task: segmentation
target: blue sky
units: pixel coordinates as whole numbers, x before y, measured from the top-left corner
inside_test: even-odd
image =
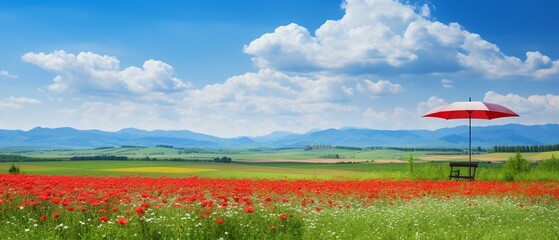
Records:
[[[80,129],[100,129],[113,131],[128,127],[147,129],[185,129],[221,136],[262,135],[275,131],[303,132],[317,128],[361,127],[379,129],[430,129],[467,124],[462,122],[420,118],[421,114],[432,108],[452,102],[472,99],[502,104],[519,113],[523,117],[488,121],[474,121],[475,125],[516,123],[533,124],[559,123],[559,47],[559,33],[555,29],[559,21],[555,12],[559,7],[556,1],[472,1],[310,0],[290,0],[274,1],[241,0],[237,1],[83,1],[1,1],[0,7],[0,129],[26,129],[37,127],[72,127]]]

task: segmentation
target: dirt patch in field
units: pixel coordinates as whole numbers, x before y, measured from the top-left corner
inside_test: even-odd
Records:
[[[319,163],[332,164],[338,163],[359,162],[364,162],[368,160],[354,159],[327,159],[315,158],[313,159],[267,159],[245,160],[238,160],[238,162],[255,163]]]

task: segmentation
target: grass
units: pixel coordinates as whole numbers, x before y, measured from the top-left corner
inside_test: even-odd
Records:
[[[56,161],[52,162],[36,162],[14,163],[26,174],[66,175],[110,176],[133,175],[156,177],[164,176],[171,177],[189,177],[193,176],[217,178],[258,178],[281,179],[285,178],[294,179],[334,179],[338,178],[355,179],[365,179],[376,178],[400,180],[410,179],[441,180],[448,180],[449,168],[448,163],[443,162],[423,163],[416,163],[414,172],[410,173],[407,168],[407,164],[395,163],[381,163],[323,164],[299,163],[233,163],[229,164],[221,163],[200,163],[165,161]],[[503,180],[501,173],[502,164],[480,163],[476,176],[476,180]],[[559,180],[559,174],[555,171],[549,171],[537,168],[533,168],[530,172],[516,175],[514,180]],[[5,169],[6,173],[13,163],[0,163],[0,169]]]
[[[144,216],[137,216],[131,213],[103,213],[74,211],[70,212],[59,206],[53,206],[49,209],[35,209],[27,207],[21,210],[6,209],[0,216],[1,225],[0,232],[4,239],[206,239],[555,239],[559,234],[559,206],[555,203],[535,203],[531,205],[522,206],[524,202],[518,199],[485,197],[440,199],[428,197],[409,201],[380,201],[375,205],[366,207],[360,206],[342,209],[325,207],[320,212],[311,207],[294,206],[290,204],[277,204],[275,208],[255,207],[256,211],[251,214],[245,213],[242,207],[218,207],[201,218],[197,213],[205,211],[196,207],[190,211],[178,211],[172,208],[148,208]],[[116,220],[119,215],[129,220],[126,225],[119,224]],[[107,216],[110,220],[106,224],[99,221],[99,215]],[[60,218],[53,219],[52,212],[60,212]],[[287,213],[285,221],[278,218],[281,213]],[[47,218],[43,221],[39,220],[44,213]],[[216,219],[221,219],[224,223],[218,224]]]
[[[291,160],[310,159],[320,158],[329,154],[339,154],[342,159],[370,160],[387,159],[403,159],[409,156],[409,152],[393,150],[353,150],[337,149],[333,148],[329,149],[321,149],[309,151],[304,151],[300,149],[274,150],[252,151],[244,149],[234,150],[199,150],[203,152],[191,153],[184,153],[185,150],[159,147],[150,147],[146,148],[121,148],[99,149],[83,149],[61,150],[38,150],[20,151],[15,153],[38,158],[57,159],[68,159],[74,156],[86,156],[107,155],[126,156],[129,158],[143,158],[147,157],[161,159],[183,158],[188,159],[212,159],[215,157],[229,156],[238,161],[247,160],[276,159],[287,159]],[[418,157],[437,154],[436,152],[414,152],[414,156]],[[14,152],[5,152],[9,154]]]

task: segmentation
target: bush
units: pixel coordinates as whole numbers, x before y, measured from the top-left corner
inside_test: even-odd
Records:
[[[411,174],[415,173],[414,172],[414,159],[412,154],[410,154],[407,160],[408,164],[408,170],[410,173]]]
[[[13,164],[12,165],[10,169],[9,168],[9,173],[12,174],[19,174],[20,172],[20,171],[19,167],[18,167]]]
[[[520,174],[524,174],[529,172],[531,167],[531,163],[527,160],[518,152],[515,156],[509,158],[505,164],[504,163],[503,168],[501,173],[503,178],[508,181],[514,180],[516,175]]]
[[[553,156],[549,159],[544,160],[538,163],[538,169],[546,171],[559,171],[559,159],[552,155]]]

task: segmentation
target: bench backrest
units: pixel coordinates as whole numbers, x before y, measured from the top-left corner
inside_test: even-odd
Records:
[[[452,167],[472,167],[476,168],[478,167],[478,163],[471,163],[471,164],[468,162],[450,162],[449,166]]]

